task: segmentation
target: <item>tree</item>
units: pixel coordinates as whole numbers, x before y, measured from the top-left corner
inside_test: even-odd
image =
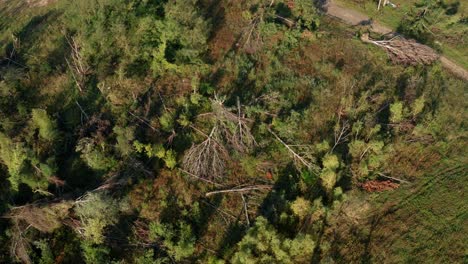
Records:
[[[23,206],[15,207],[9,212],[8,217],[16,221],[23,221],[32,227],[43,233],[50,233],[57,229],[61,227],[64,219],[68,217],[69,210],[72,206],[72,203],[64,201],[63,202],[44,205],[43,206],[39,205],[32,204]]]
[[[107,171],[113,168],[117,165],[117,161],[112,157],[107,155],[105,151],[105,144],[96,145],[95,141],[91,138],[81,138],[76,147],[76,151],[81,153],[81,157],[86,163],[90,168],[97,170],[103,171]]]
[[[230,109],[226,108],[223,101],[217,98],[212,101],[212,109],[216,119],[217,124],[218,123],[221,130],[220,132],[224,137],[227,143],[232,148],[239,152],[247,152],[251,150],[256,144],[255,139],[248,124],[251,120],[247,119],[242,111],[240,101],[237,97],[237,105],[236,114],[232,113]]]
[[[296,0],[293,5],[292,12],[294,16],[301,20],[303,26],[311,30],[318,28],[319,24],[318,13],[315,7],[315,2],[320,2],[318,1],[300,0]]]
[[[22,170],[28,157],[27,151],[25,147],[21,143],[15,142],[6,135],[0,132],[0,159],[4,164],[7,167],[10,177],[8,178],[14,190],[18,190],[18,186],[22,181],[21,177],[22,175]]]
[[[200,177],[214,179],[222,177],[225,169],[225,161],[228,157],[228,153],[224,146],[220,142],[220,137],[218,127],[214,126],[209,135],[206,135],[206,139],[201,143],[194,145],[186,152],[182,163],[184,168],[191,173]]]
[[[41,256],[38,263],[41,264],[54,264],[54,258],[53,254],[49,245],[49,241],[45,239],[41,239],[41,240],[36,241],[35,240],[34,245],[41,250]]]
[[[302,197],[298,197],[291,205],[291,209],[295,215],[299,217],[299,219],[303,220],[307,216],[311,213],[312,209],[312,206],[310,202]]]
[[[114,224],[118,221],[119,203],[111,197],[103,193],[90,193],[85,196],[76,202],[74,209],[75,213],[80,218],[81,226],[79,229],[80,233],[89,241],[95,244],[101,244],[104,240],[104,229],[109,226]]]
[[[403,103],[401,102],[396,102],[390,105],[390,121],[393,123],[397,123],[402,121],[403,119]]]
[[[135,127],[125,127],[115,126],[113,130],[116,135],[117,144],[116,145],[117,148],[122,155],[123,156],[128,156],[133,151],[133,147],[131,143],[135,138]]]
[[[362,35],[361,39],[365,42],[373,44],[378,46],[384,49],[387,53],[392,61],[395,63],[406,65],[416,65],[420,64],[424,65],[428,65],[432,64],[440,58],[436,51],[429,47],[416,42],[413,40],[408,40],[401,37],[396,37],[392,39],[388,40],[374,40],[370,39],[368,33]]]
[[[110,249],[103,245],[97,245],[85,240],[86,241],[83,241],[81,245],[83,257],[85,261],[87,264],[106,263],[110,263],[110,259],[109,257]]]
[[[195,242],[196,238],[193,233],[191,226],[183,221],[178,221],[177,225],[173,224],[166,224],[155,222],[150,223],[149,228],[150,235],[150,239],[154,241],[160,241],[166,250],[168,254],[172,257],[177,261],[180,261],[191,256],[195,251]]]
[[[293,239],[288,239],[278,234],[274,227],[269,224],[266,219],[262,217],[258,217],[256,220],[255,225],[249,229],[247,233],[237,245],[237,250],[230,262],[237,264],[274,263],[307,263],[311,261],[312,255],[315,247],[315,243],[309,235],[300,234]]]
[[[45,110],[41,109],[32,109],[32,117],[31,122],[32,120],[33,125],[39,129],[39,136],[43,139],[50,141],[52,141],[56,138],[58,134],[57,127],[56,123],[52,120]]]
[[[339,168],[340,164],[337,156],[335,155],[329,154],[324,157],[322,162],[323,166],[320,176],[322,186],[329,196],[331,196],[334,187],[338,179],[337,170]]]

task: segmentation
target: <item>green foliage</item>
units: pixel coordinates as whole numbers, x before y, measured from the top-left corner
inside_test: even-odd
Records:
[[[163,130],[169,132],[170,130],[171,132],[174,127],[174,116],[172,113],[168,112],[164,112],[164,114],[159,118],[159,122]]]
[[[21,143],[14,142],[6,135],[0,132],[0,158],[4,165],[7,167],[10,177],[8,178],[13,188],[13,189],[17,190],[18,186],[22,181],[21,177],[21,173],[25,163],[28,157],[27,151]]]
[[[170,1],[166,3],[162,1],[151,2],[145,1],[131,1],[124,3],[113,0],[104,0],[92,1],[88,0],[79,3],[73,2],[69,8],[70,12],[68,16],[72,27],[77,31],[82,43],[85,59],[95,66],[100,73],[105,73],[110,71],[121,72],[129,76],[137,70],[140,74],[150,69],[156,77],[169,71],[174,72],[182,72],[194,65],[202,66],[201,56],[206,50],[206,42],[209,26],[198,11],[197,2],[193,0],[189,1]],[[113,69],[109,67],[111,61],[116,61],[118,65]],[[99,41],[106,38],[106,42]]]
[[[337,156],[336,155],[332,155],[328,154],[323,158],[322,164],[323,162],[323,167],[326,169],[334,171],[339,168],[340,164]]]
[[[165,164],[169,169],[174,169],[177,164],[176,157],[176,153],[175,151],[170,149],[165,152],[164,160]]]
[[[401,22],[399,26],[399,30],[404,34],[425,43],[431,44],[434,40],[434,34],[431,30],[431,28],[438,20],[444,13],[448,11],[450,7],[444,3],[446,1],[432,0],[423,0],[415,5],[416,8],[412,10],[407,14]]]
[[[319,143],[318,142],[315,146],[315,150],[316,148],[317,152],[321,153],[329,151],[331,147],[330,146],[329,142],[327,141],[323,141]]]
[[[340,187],[338,187],[334,189],[334,194],[333,192],[334,200],[340,201],[339,200],[343,199],[343,189]]]
[[[348,144],[351,157],[357,162],[352,165],[354,176],[358,178],[358,179],[369,176],[371,172],[378,171],[384,163],[387,158],[387,155],[389,150],[384,148],[385,144],[383,143],[385,142],[372,140],[366,143],[366,142],[359,140],[355,140]]]
[[[144,254],[140,255],[135,257],[133,263],[138,264],[153,264],[157,263],[154,259],[154,250],[151,249],[146,251],[145,250]]]
[[[53,141],[58,135],[56,124],[54,121],[52,121],[50,117],[45,110],[41,109],[32,109],[32,117],[31,122],[32,120],[33,125],[39,129],[39,136],[44,139],[49,141]]]
[[[192,256],[195,250],[195,237],[192,230],[192,227],[188,224],[180,220],[177,225],[169,224],[165,224],[153,222],[150,225],[150,238],[153,240],[161,240],[168,254],[170,254],[176,261],[180,261],[189,257]]]
[[[105,149],[105,145],[96,145],[93,139],[89,138],[82,138],[78,143],[76,147],[76,151],[81,153],[81,157],[86,163],[90,168],[101,171],[107,171],[112,169],[117,165],[117,161],[112,157],[107,155]]]
[[[306,170],[302,170],[301,173],[301,177],[304,182],[309,185],[311,185],[315,183],[317,179],[316,175],[311,172],[312,171]]]
[[[412,113],[413,117],[415,117],[419,115],[423,110],[425,106],[426,100],[423,96],[418,98],[414,101],[412,108]]]
[[[53,264],[55,263],[53,254],[49,245],[49,241],[44,239],[40,239],[42,240],[34,241],[34,245],[38,248],[39,248],[41,252],[41,256],[38,263],[41,264]]]
[[[110,251],[107,247],[100,245],[96,245],[87,241],[83,241],[81,245],[82,249],[82,252],[85,263],[89,264],[104,263],[109,263],[110,260],[108,254],[109,256]]]
[[[170,149],[166,150],[163,145],[159,144],[155,145],[148,144],[144,144],[138,141],[134,141],[133,144],[135,148],[138,153],[144,153],[148,158],[156,157],[160,159],[164,160],[166,166],[170,169],[172,169],[176,167],[177,163],[176,154],[177,154],[174,150]]]
[[[390,121],[393,123],[397,123],[402,121],[403,119],[403,106],[402,102],[396,102],[390,105],[390,114],[391,112]]]
[[[288,239],[283,237],[268,223],[266,219],[262,217],[258,217],[256,220],[255,225],[248,230],[248,232],[238,244],[236,252],[231,260],[232,263],[252,264],[257,263],[303,263],[311,260],[313,251],[315,247],[315,243],[309,235],[299,235],[293,239]]]
[[[317,10],[316,10],[314,1],[302,0],[298,0],[294,1],[294,6],[292,10],[293,15],[299,19],[301,24],[305,27],[311,30],[314,30],[318,28],[320,24]]]
[[[337,155],[328,154],[323,158],[322,165],[323,163],[323,168],[320,175],[321,182],[322,186],[326,192],[330,195],[338,179],[337,169],[338,169],[340,165]]]
[[[330,193],[333,189],[337,181],[337,176],[336,172],[326,169],[321,172],[320,177],[322,186],[327,193]]]
[[[118,126],[115,126],[113,130],[116,135],[117,144],[116,147],[120,152],[123,156],[127,156],[131,154],[133,152],[133,148],[131,143],[135,138],[135,128],[133,127],[127,127],[123,128]]]
[[[83,226],[83,234],[87,240],[95,244],[101,244],[104,240],[104,229],[109,226],[114,224],[118,221],[119,203],[109,196],[102,193],[93,193],[88,195],[83,199],[78,202],[75,207],[75,212],[80,219]]]
[[[307,200],[302,197],[298,197],[291,205],[291,209],[295,215],[299,217],[300,219],[304,219],[311,211],[311,203]]]

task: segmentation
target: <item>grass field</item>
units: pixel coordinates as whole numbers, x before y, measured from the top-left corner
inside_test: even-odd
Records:
[[[446,163],[430,176],[416,186],[403,187],[396,191],[380,197],[382,204],[396,204],[390,209],[390,213],[384,215],[376,220],[371,239],[372,256],[375,261],[381,260],[387,263],[414,263],[425,259],[427,263],[453,263],[455,259],[457,264],[467,260],[466,251],[468,227],[468,208],[466,196],[468,189],[468,181],[466,174],[468,167],[464,161]]]
[[[457,26],[457,22],[462,18],[468,16],[468,1],[460,1],[460,5],[456,14],[449,16],[445,14],[438,15],[437,19],[431,29],[436,39],[439,43],[438,48],[442,50],[443,54],[452,59],[466,69],[468,69],[468,40],[468,27],[464,26]],[[364,13],[373,19],[377,21],[396,30],[404,17],[414,8],[415,4],[421,2],[420,0],[392,0],[391,2],[399,7],[395,8],[387,6],[377,10],[377,5],[375,1],[363,0],[335,0],[340,4],[345,7],[351,8]]]

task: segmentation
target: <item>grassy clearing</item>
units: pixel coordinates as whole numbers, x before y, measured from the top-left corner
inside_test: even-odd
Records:
[[[339,0],[335,2],[337,2],[346,7],[351,8],[357,10],[366,14],[371,18],[375,19],[384,24],[393,28],[397,28],[405,14],[409,12],[416,2],[419,2],[416,0],[412,0],[402,1],[403,0],[390,1],[400,6],[396,9],[386,6],[388,7],[381,8],[381,10],[377,10],[377,5],[374,1],[354,0]]]
[[[52,3],[48,5],[36,5],[36,2],[32,1],[30,4],[28,1],[14,0],[5,0],[5,2],[0,5],[0,52],[8,45],[12,42],[14,38],[18,36],[25,28],[29,27],[34,26],[35,20],[39,17],[45,14],[52,9],[56,8],[56,4]],[[19,39],[19,40],[21,44],[21,39]]]
[[[390,209],[390,213],[383,215],[373,227],[370,244],[374,261],[383,260],[387,263],[407,263],[424,260],[428,263],[461,263],[466,257],[465,249],[468,242],[466,235],[468,228],[466,224],[468,220],[468,209],[465,196],[468,190],[468,180],[465,175],[468,167],[464,161],[448,162],[416,186],[401,188],[397,191],[380,197],[380,202],[376,205],[399,204]]]
[[[431,29],[438,43],[438,47],[443,53],[445,55],[464,67],[464,68],[468,69],[468,45],[466,45],[467,37],[467,31],[466,27],[455,24],[462,18],[468,15],[468,1],[460,1],[460,5],[456,14],[449,16],[445,14],[440,15]],[[354,9],[366,14],[370,17],[379,22],[394,29],[397,29],[404,17],[414,8],[415,4],[421,2],[417,0],[392,0],[391,2],[397,5],[399,7],[395,8],[387,6],[377,10],[377,5],[374,1],[360,0],[337,0],[338,3],[345,7]]]
[[[468,209],[465,196],[468,189],[468,180],[465,175],[468,168],[465,161],[446,161],[436,166],[433,172],[422,179],[410,185],[402,185],[394,191],[369,194],[357,191],[348,194],[348,199],[344,206],[338,209],[331,223],[332,228],[326,232],[325,240],[330,242],[328,254],[339,263],[466,263],[466,245],[468,241],[466,234],[468,230],[466,223],[468,219]]]

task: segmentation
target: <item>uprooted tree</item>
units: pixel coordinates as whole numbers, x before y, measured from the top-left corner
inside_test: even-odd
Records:
[[[408,65],[419,65],[417,64],[429,65],[439,59],[439,55],[435,51],[429,47],[425,45],[420,44],[413,40],[409,40],[399,36],[393,38],[389,40],[372,40],[368,34],[363,34],[361,38],[362,41],[376,45],[382,48],[386,51],[390,58],[394,63]]]
[[[205,137],[205,140],[198,144],[194,144],[185,154],[182,164],[185,170],[199,177],[213,180],[222,177],[226,164],[226,162],[229,158],[229,150],[231,149],[241,153],[247,152],[255,146],[256,142],[250,130],[247,119],[241,109],[241,105],[238,99],[237,104],[236,114],[226,107],[221,99],[216,98],[212,100],[212,116],[214,116],[214,124],[209,135],[192,126],[192,128]]]

